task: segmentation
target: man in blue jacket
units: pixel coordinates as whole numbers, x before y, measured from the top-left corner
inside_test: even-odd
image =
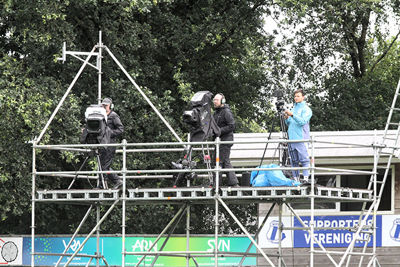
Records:
[[[288,132],[289,140],[302,140],[310,138],[310,129],[309,122],[312,116],[312,110],[309,108],[304,100],[305,96],[303,90],[296,90],[294,93],[294,98],[295,102],[293,110],[285,110],[285,121],[288,126]],[[309,167],[310,163],[309,157],[305,143],[301,142],[299,143],[289,143],[289,153],[291,160],[292,167],[299,167],[300,162],[302,167]],[[299,181],[300,175],[299,170],[294,170],[293,172],[294,180]],[[307,170],[303,170],[304,181],[308,181],[309,171]]]

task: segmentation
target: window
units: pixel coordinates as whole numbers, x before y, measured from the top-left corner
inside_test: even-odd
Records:
[[[317,185],[322,186],[333,187],[350,188],[367,189],[371,176],[366,174],[364,175],[355,175],[351,174],[349,175],[314,176],[317,181]],[[329,200],[325,202],[315,202],[315,210],[320,213],[348,212],[352,212],[352,213],[361,211],[363,203],[361,202],[329,202]],[[392,209],[394,198],[393,190],[394,174],[394,167],[389,172],[378,210],[381,211],[391,211]],[[310,208],[310,201],[298,203],[290,203],[295,210],[307,212]],[[383,181],[384,170],[380,170],[377,177],[378,181]],[[355,168],[358,170],[371,171],[370,169],[364,168]],[[378,189],[377,194],[379,194],[381,184],[377,184]],[[367,203],[367,208],[369,208],[371,203]]]
[[[341,175],[341,187],[356,188],[360,188],[367,189],[370,179],[370,175]],[[381,211],[390,211],[392,206],[392,172],[390,169],[389,172],[384,189],[381,201],[378,210]],[[360,211],[362,207],[363,203],[349,202],[351,203],[340,203],[340,211]],[[380,170],[376,180],[382,181],[384,174],[384,170]],[[378,195],[382,184],[377,184],[377,193]],[[370,208],[370,203],[367,203],[367,208]]]

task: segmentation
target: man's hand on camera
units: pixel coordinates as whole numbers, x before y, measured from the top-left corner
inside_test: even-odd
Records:
[[[294,113],[289,110],[285,110],[285,117],[288,117],[294,115],[292,114]]]

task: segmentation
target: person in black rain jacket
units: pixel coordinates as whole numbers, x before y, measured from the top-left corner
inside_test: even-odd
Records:
[[[107,129],[110,133],[110,143],[115,143],[118,136],[122,134],[124,130],[124,127],[122,123],[118,114],[112,110],[112,100],[109,98],[104,98],[101,104],[106,109],[107,117]],[[103,171],[112,170],[111,165],[116,151],[116,147],[106,147],[100,150],[100,158],[101,166]],[[118,177],[118,175],[114,173],[110,173],[105,176],[114,184],[112,189],[118,189],[122,184],[122,179]]]
[[[214,96],[213,102],[215,110],[213,116],[216,123],[220,128],[221,132],[220,136],[221,141],[233,141],[233,134],[235,127],[235,121],[232,113],[228,105],[223,94],[219,93]],[[230,154],[231,148],[233,144],[221,144],[220,147],[220,164],[222,168],[232,168],[230,160]],[[228,171],[230,172],[226,172],[228,186],[238,186],[238,179],[233,171]],[[215,150],[213,156],[213,162],[215,167]],[[219,180],[221,181],[222,176]]]

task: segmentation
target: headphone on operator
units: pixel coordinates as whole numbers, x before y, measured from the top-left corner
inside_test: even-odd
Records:
[[[221,95],[222,99],[221,97],[221,104],[225,104],[226,103],[226,99],[224,95],[221,93],[217,93],[217,95]]]
[[[102,103],[103,105],[103,103],[106,99],[109,100],[110,104],[109,102],[110,108],[110,109],[114,109],[114,105],[112,99],[108,97],[107,97],[103,99]]]

